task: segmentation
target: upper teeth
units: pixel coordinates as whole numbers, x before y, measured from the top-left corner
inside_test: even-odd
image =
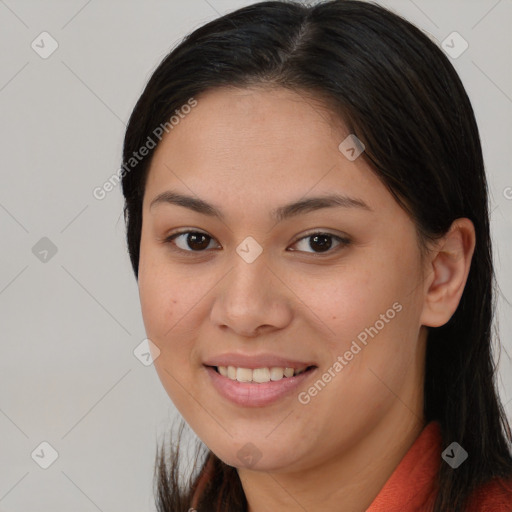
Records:
[[[278,367],[252,369],[229,366],[218,366],[217,368],[220,374],[232,380],[236,380],[240,382],[250,382],[263,383],[271,381],[277,381],[285,377],[291,377],[299,374],[305,371],[307,367],[297,368],[299,369]]]

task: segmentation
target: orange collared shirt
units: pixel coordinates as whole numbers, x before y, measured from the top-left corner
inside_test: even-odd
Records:
[[[435,499],[435,479],[441,463],[446,463],[440,458],[443,450],[440,424],[435,421],[428,423],[392,474],[366,512],[420,512],[429,511]],[[472,494],[466,512],[512,512],[512,479],[507,482],[499,480],[493,480]]]

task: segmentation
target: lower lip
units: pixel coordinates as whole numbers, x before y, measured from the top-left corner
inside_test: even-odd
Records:
[[[264,383],[240,382],[230,379],[221,375],[212,367],[205,367],[215,389],[225,398],[239,406],[252,407],[262,407],[271,404],[292,393],[307,379],[313,374],[316,368],[313,368],[293,377],[282,378],[281,380]]]

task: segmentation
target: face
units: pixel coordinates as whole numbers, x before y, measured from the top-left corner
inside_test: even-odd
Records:
[[[249,89],[215,89],[197,98],[197,106],[161,140],[153,158],[145,188],[138,283],[146,334],[160,352],[154,363],[162,383],[178,410],[201,439],[226,464],[258,470],[288,471],[306,469],[346,452],[366,438],[376,425],[399,425],[412,414],[404,404],[420,403],[424,343],[420,322],[423,301],[422,270],[415,225],[373,173],[350,139],[338,148],[350,133],[314,100],[287,90]]]

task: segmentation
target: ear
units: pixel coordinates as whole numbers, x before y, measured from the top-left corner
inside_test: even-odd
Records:
[[[454,221],[447,234],[437,242],[435,248],[428,257],[428,262],[426,270],[428,277],[425,281],[425,293],[424,304],[420,320],[421,325],[436,327],[446,324],[454,314],[460,301],[468,276],[475,245],[475,231],[473,223],[468,218],[459,218]]]

